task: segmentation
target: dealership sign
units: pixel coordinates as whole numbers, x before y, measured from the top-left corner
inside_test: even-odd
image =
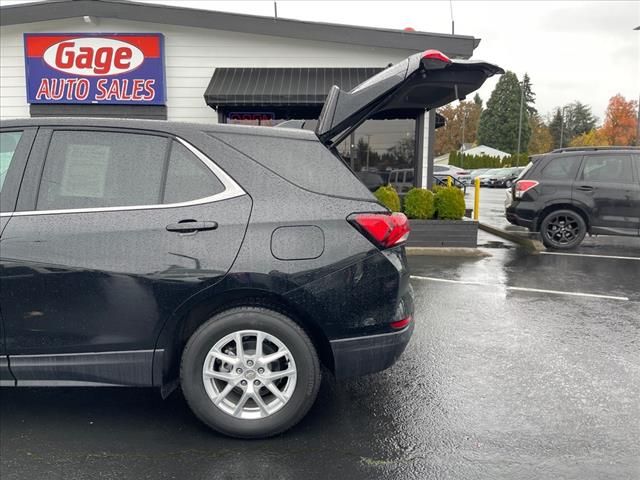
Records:
[[[166,99],[163,43],[163,34],[124,34],[120,33],[98,34],[75,34],[64,33],[24,34],[27,101],[32,104],[56,103],[71,104],[133,104],[164,105]]]

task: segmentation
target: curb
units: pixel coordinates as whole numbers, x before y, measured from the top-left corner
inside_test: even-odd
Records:
[[[406,252],[408,256],[440,256],[463,257],[474,257],[478,258],[487,257],[491,257],[490,253],[478,248],[454,247],[406,247]]]
[[[505,230],[479,222],[479,229],[510,241],[526,248],[534,252],[540,252],[546,249],[540,240],[529,238],[528,236],[509,232]]]

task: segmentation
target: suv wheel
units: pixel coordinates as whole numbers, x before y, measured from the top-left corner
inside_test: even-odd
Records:
[[[294,321],[279,313],[262,307],[239,307],[220,313],[203,324],[190,338],[183,353],[180,373],[182,390],[191,409],[201,420],[212,428],[227,435],[242,438],[256,438],[272,436],[290,428],[303,418],[315,400],[321,379],[318,357],[308,336]]]
[[[570,210],[557,210],[550,213],[543,219],[540,230],[543,242],[546,247],[556,249],[570,249],[575,247],[581,243],[586,233],[586,224],[581,215],[574,211]]]

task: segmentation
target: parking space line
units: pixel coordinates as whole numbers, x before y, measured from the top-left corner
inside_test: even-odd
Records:
[[[543,251],[539,254],[546,255],[554,255],[573,256],[582,257],[603,258],[614,259],[631,260],[640,261],[640,257],[617,256],[611,255],[584,254],[578,253],[553,252],[547,251]]]
[[[498,284],[460,280],[454,280],[430,277],[411,275],[412,279],[429,281],[447,283],[452,283],[468,285],[495,287],[501,287],[507,290],[538,293],[544,293],[558,295],[576,296],[583,297],[605,299],[623,301],[629,301],[629,297],[579,292],[573,292],[553,290],[522,287],[511,286]]]

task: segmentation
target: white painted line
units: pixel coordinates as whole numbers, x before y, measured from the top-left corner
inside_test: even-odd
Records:
[[[640,261],[640,257],[616,256],[611,255],[607,255],[585,254],[575,253],[555,252],[543,251],[539,254],[546,255],[554,255],[573,256],[582,257],[603,258],[614,259],[631,260]]]
[[[430,277],[411,275],[412,279],[438,282],[491,287],[501,287],[506,290],[539,293],[543,293],[559,295],[577,296],[582,297],[606,299],[622,301],[629,301],[628,297],[597,294],[578,292],[559,291],[555,290],[540,289],[521,287],[512,286],[497,284],[459,280],[454,280]]]
[[[516,291],[543,293],[575,296],[606,299],[625,301],[629,301],[628,297],[606,295],[577,292],[571,292],[540,289],[509,286],[504,287],[509,290]]]

